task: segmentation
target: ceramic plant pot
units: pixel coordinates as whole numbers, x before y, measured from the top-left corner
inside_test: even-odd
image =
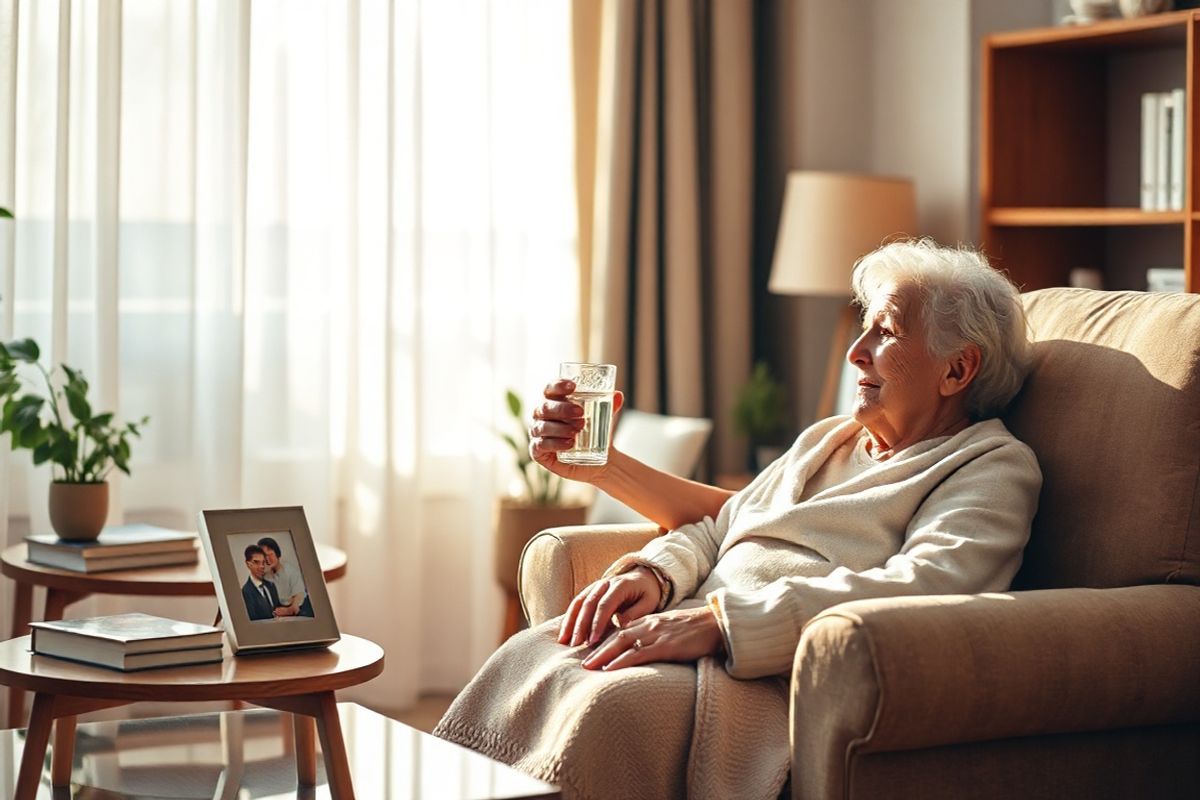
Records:
[[[56,481],[51,484],[49,492],[49,512],[52,528],[60,538],[70,540],[93,540],[98,537],[106,521],[108,508],[109,488],[107,483],[69,483]]]
[[[542,530],[555,527],[585,524],[588,506],[580,504],[561,506],[538,506],[511,499],[502,499],[498,505],[495,533],[494,568],[496,581],[511,595],[517,592],[517,574],[520,557],[526,543]]]

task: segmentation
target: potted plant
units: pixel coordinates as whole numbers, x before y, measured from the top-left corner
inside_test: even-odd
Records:
[[[514,452],[517,471],[521,479],[523,490],[519,496],[505,497],[498,502],[494,562],[496,580],[504,589],[508,598],[508,607],[505,626],[505,638],[515,632],[520,623],[517,578],[520,557],[526,543],[541,530],[553,527],[584,524],[588,505],[573,501],[564,501],[562,494],[563,480],[535,463],[529,453],[530,440],[521,401],[514,391],[506,390],[506,406],[520,433],[515,435],[505,432],[499,434]]]
[[[65,380],[55,389],[53,372],[40,365],[40,348],[32,338],[27,338],[0,345],[0,434],[10,433],[12,449],[31,449],[34,465],[51,462],[53,478],[49,494],[49,511],[52,527],[62,539],[94,540],[103,528],[108,508],[108,486],[106,479],[113,467],[129,475],[130,438],[140,436],[139,427],[149,422],[145,416],[137,423],[117,424],[111,412],[94,413],[87,398],[89,386],[83,375],[65,364],[59,365]],[[36,370],[45,385],[44,395],[29,389],[22,393],[23,381],[19,371],[20,365],[26,365],[27,374]]]
[[[742,387],[733,410],[733,420],[736,430],[750,441],[754,452],[752,456],[754,471],[760,471],[784,453],[785,449],[780,441],[786,429],[786,405],[784,388],[773,377],[766,363],[760,361],[755,366],[748,382]]]

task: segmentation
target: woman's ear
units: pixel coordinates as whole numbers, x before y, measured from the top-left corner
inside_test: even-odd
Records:
[[[964,391],[977,375],[981,362],[981,351],[975,343],[967,343],[958,351],[950,356],[946,362],[946,368],[938,389],[942,396],[949,397]]]

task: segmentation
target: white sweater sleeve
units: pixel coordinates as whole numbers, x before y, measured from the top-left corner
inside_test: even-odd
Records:
[[[651,541],[639,551],[620,557],[605,573],[605,578],[622,573],[638,565],[650,566],[660,571],[670,585],[670,595],[664,608],[674,607],[683,599],[691,596],[711,571],[717,560],[719,547],[728,528],[731,501],[726,501],[716,520],[709,517],[683,526]]]
[[[727,647],[726,669],[733,677],[746,679],[785,673],[790,669],[803,626],[820,611],[849,600],[892,596],[1001,591],[1007,589],[1021,562],[1022,551],[1027,542],[1041,484],[1041,474],[1031,450],[1015,440],[965,463],[936,487],[921,504],[907,528],[904,546],[881,566],[857,572],[841,567],[822,577],[785,577],[754,591],[716,590],[705,597],[720,623]]]
[[[725,502],[715,519],[706,516],[699,522],[689,523],[651,541],[638,552],[622,555],[603,573],[606,578],[628,571],[639,565],[653,567],[670,584],[671,595],[665,607],[671,608],[696,593],[716,564],[722,543],[728,534],[733,516],[752,494],[773,491],[786,485],[788,464],[795,462],[824,437],[832,425],[845,425],[846,417],[837,417],[814,426],[798,437],[784,456],[769,464],[750,484]]]

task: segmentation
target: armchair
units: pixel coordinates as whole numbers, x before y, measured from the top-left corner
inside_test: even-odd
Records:
[[[792,798],[907,797],[936,798],[1195,797],[1200,773],[1200,295],[1049,289],[1024,295],[1035,345],[1033,371],[1004,419],[1012,431],[1036,451],[1045,477],[1030,544],[1012,591],[998,594],[913,597],[854,601],[828,609],[809,621],[797,648],[791,680]],[[621,554],[636,549],[661,531],[651,525],[551,529],[540,534],[525,547],[520,574],[523,607],[533,624],[562,613],[571,597]]]

